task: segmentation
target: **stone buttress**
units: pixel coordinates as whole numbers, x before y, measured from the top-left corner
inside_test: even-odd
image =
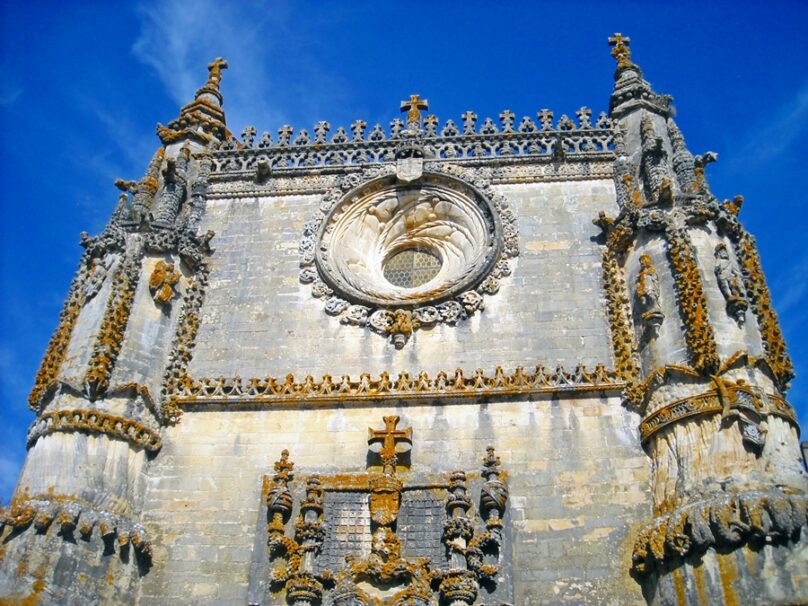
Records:
[[[162,404],[162,396],[189,357],[183,336],[173,337],[178,325],[191,326],[207,276],[206,258],[212,233],[197,234],[204,208],[210,163],[205,147],[226,135],[218,83],[225,63],[219,59],[209,66],[211,78],[169,127],[157,126],[163,145],[156,151],[142,180],[115,182],[122,193],[110,222],[96,238],[81,234],[84,251],[57,327],[47,349],[28,401],[36,417],[28,432],[28,455],[14,496],[3,518],[4,566],[0,567],[0,594],[27,603],[135,603],[139,580],[152,566],[151,536],[140,522],[145,468],[162,447],[161,427],[175,419],[176,412]]]
[[[710,192],[703,169],[717,157],[713,152],[691,155],[673,117],[670,97],[655,94],[631,59],[627,38],[617,34],[610,41],[617,64],[610,111],[616,130],[614,177],[620,212],[615,219],[603,213],[595,221],[602,229],[606,248],[603,266],[616,364],[627,381],[626,400],[643,415],[639,435],[650,460],[654,520],[641,530],[634,546],[632,574],[642,584],[649,604],[744,604],[789,603],[801,595],[796,579],[805,572],[805,562],[799,555],[801,529],[806,521],[806,475],[799,447],[799,430],[794,411],[784,398],[793,370],[761,268],[754,239],[738,220],[743,198],[721,202]]]

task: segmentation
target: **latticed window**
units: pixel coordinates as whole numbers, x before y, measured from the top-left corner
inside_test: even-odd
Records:
[[[404,250],[390,257],[384,264],[383,273],[388,282],[396,286],[407,288],[417,287],[429,281],[437,275],[441,267],[441,259],[428,250],[413,248]]]

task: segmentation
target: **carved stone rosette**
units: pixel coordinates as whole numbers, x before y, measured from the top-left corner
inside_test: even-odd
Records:
[[[343,176],[338,185],[324,193],[319,213],[305,225],[300,246],[300,282],[311,285],[312,296],[324,299],[326,313],[339,318],[343,324],[366,326],[375,332],[389,337],[396,348],[402,348],[414,331],[441,323],[454,324],[485,308],[483,295],[494,295],[499,289],[501,280],[512,272],[512,259],[518,255],[518,233],[514,215],[504,198],[495,192],[481,172],[449,165],[430,163],[421,172],[403,177],[389,165]],[[422,255],[409,270],[400,261],[402,252]]]

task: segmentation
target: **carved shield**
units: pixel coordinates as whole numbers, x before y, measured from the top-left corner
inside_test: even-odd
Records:
[[[396,175],[398,180],[405,183],[408,183],[416,181],[421,178],[423,171],[423,158],[408,157],[410,158],[399,158],[396,162]]]
[[[371,492],[369,501],[371,519],[377,524],[383,526],[388,526],[397,520],[400,507],[400,491],[383,489]]]

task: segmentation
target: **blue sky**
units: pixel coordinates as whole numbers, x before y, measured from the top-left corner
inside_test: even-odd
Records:
[[[495,119],[504,108],[533,117],[541,107],[571,115],[584,104],[596,113],[607,109],[614,65],[605,39],[616,30],[631,36],[635,59],[657,91],[674,95],[679,124],[693,153],[715,150],[721,159],[707,170],[714,194],[725,199],[739,193],[747,197],[741,218],[757,239],[773,296],[798,373],[788,396],[806,424],[808,415],[808,317],[805,311],[808,284],[806,135],[808,131],[808,2],[508,2],[389,2],[375,1],[313,2],[181,0],[154,3],[5,1],[0,1],[0,226],[0,395],[0,502],[9,499],[25,455],[25,432],[32,419],[25,400],[80,257],[79,232],[99,232],[118,198],[112,180],[140,178],[158,142],[154,124],[171,120],[205,80],[207,62],[220,54],[231,62],[222,83],[229,128],[239,134],[247,124],[276,135],[282,123],[309,129],[320,119],[346,127],[357,118],[386,125],[398,115],[398,103],[416,91],[430,100],[430,112],[456,121],[468,109]]]

